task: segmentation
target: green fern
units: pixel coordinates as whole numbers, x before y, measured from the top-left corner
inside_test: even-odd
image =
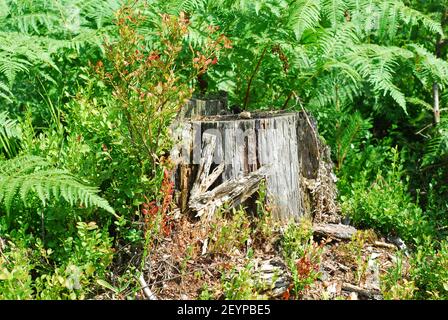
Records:
[[[352,54],[348,55],[348,62],[358,70],[359,74],[371,84],[376,92],[390,95],[401,108],[406,112],[406,100],[405,96],[393,82],[395,71],[399,65],[400,60],[406,60],[412,58],[413,56],[412,52],[398,47],[384,47],[372,44],[365,44],[354,47]]]
[[[323,13],[331,23],[331,27],[335,30],[344,19],[347,8],[348,10],[347,3],[347,2],[343,0],[322,0],[322,9]]]
[[[352,114],[348,113],[342,113],[345,115],[340,119],[338,121],[338,125],[336,131],[336,147],[337,167],[341,168],[348,154],[350,149],[354,148],[359,149],[359,141],[363,134],[364,134],[371,128],[371,124],[369,119],[363,119],[359,111]]]
[[[441,123],[435,129],[433,136],[426,144],[425,150],[422,161],[422,167],[429,165],[437,163],[444,159],[448,156],[448,119],[442,118]]]
[[[21,156],[0,163],[0,204],[4,205],[8,213],[10,212],[15,199],[19,200],[26,205],[29,201],[30,197],[34,195],[38,197],[44,206],[52,199],[56,199],[63,198],[72,206],[80,204],[86,207],[96,206],[109,212],[115,214],[113,209],[106,200],[97,195],[98,189],[83,184],[71,174],[65,170],[57,169],[53,167],[43,158],[34,156]]]
[[[415,65],[416,63],[415,73],[421,82],[426,86],[431,86],[435,82],[442,86],[448,83],[448,63],[445,61],[436,57],[436,56],[423,47],[417,44],[411,44],[406,46],[415,53]]]
[[[320,2],[313,0],[302,0],[298,1],[294,1],[291,6],[289,11],[291,16],[288,19],[289,24],[291,29],[294,31],[297,41],[301,40],[303,32],[308,29],[312,29],[318,25],[320,20]]]
[[[6,99],[10,102],[17,75],[32,72],[40,73],[46,79],[50,78],[49,68],[60,71],[55,61],[55,55],[64,50],[76,50],[79,54],[85,46],[92,46],[101,47],[105,34],[112,33],[111,27],[114,17],[114,13],[120,6],[121,0],[89,0],[85,1],[73,0],[24,1],[0,0],[0,98]]]
[[[14,155],[17,150],[19,149],[18,145],[16,141],[21,139],[21,131],[16,121],[9,118],[7,112],[0,112],[0,151],[3,150],[6,154],[6,155],[10,157]]]
[[[7,85],[1,81],[0,82],[0,98],[4,98],[6,101],[11,102],[12,102],[12,93]]]

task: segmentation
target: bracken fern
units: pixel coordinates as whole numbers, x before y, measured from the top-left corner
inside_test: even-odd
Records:
[[[14,200],[20,200],[24,205],[28,204],[31,196],[37,196],[45,207],[52,198],[56,199],[63,198],[72,206],[80,204],[86,207],[96,206],[114,214],[114,210],[105,199],[98,196],[98,189],[81,183],[77,178],[67,171],[55,168],[43,158],[35,156],[21,156],[0,163],[0,204],[3,204],[8,214],[11,210]]]

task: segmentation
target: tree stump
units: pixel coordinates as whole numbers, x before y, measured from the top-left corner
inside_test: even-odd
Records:
[[[210,116],[223,114],[227,112],[227,92],[220,92],[220,93],[210,97],[206,99],[194,98],[189,101],[180,111],[177,117],[178,121],[185,119],[192,119],[199,118],[205,116]]]
[[[324,190],[331,189],[334,194],[326,195],[331,198],[327,202],[334,202],[336,194],[333,180],[328,178],[324,183],[319,177],[326,163],[328,168],[328,153],[318,137],[315,124],[306,112],[263,112],[241,115],[218,114],[222,112],[213,108],[214,115],[201,116],[197,114],[192,118],[181,118],[171,127],[175,143],[171,156],[177,166],[175,174],[175,185],[178,192],[178,204],[182,211],[188,210],[191,190],[205,189],[197,185],[198,175],[211,175],[214,181],[205,183],[206,188],[215,188],[224,183],[231,186],[247,176],[262,168],[266,183],[267,198],[274,217],[282,221],[297,220],[302,216],[316,213],[315,204],[323,183],[333,184]],[[206,141],[210,135],[215,136],[212,147]],[[213,193],[209,192],[203,199],[212,197]],[[202,201],[202,207],[207,204]],[[210,163],[204,168],[206,162]],[[208,162],[203,157],[209,158]]]

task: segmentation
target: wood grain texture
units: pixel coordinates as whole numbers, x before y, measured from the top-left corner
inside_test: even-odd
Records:
[[[323,236],[331,237],[343,240],[351,240],[353,236],[357,231],[357,229],[353,227],[348,225],[338,224],[317,224],[313,225],[313,232],[318,235]]]
[[[176,142],[171,155],[179,169],[186,165],[191,169],[189,173],[195,178],[185,177],[185,169],[177,171],[175,178],[176,184],[181,192],[180,201],[183,211],[189,195],[183,191],[189,182],[192,193],[196,196],[211,187],[246,176],[262,167],[266,167],[266,187],[269,204],[272,209],[273,216],[282,221],[299,220],[302,215],[312,215],[311,195],[303,179],[316,179],[320,163],[320,145],[315,124],[309,116],[301,112],[282,113],[278,112],[251,113],[251,119],[243,119],[235,115],[226,115],[214,108],[212,111],[202,112],[206,115],[184,118],[173,125],[173,136]],[[191,184],[193,180],[204,180],[204,173],[211,178],[200,187],[196,184]],[[210,136],[215,136],[213,149],[209,144],[204,144],[205,139],[210,141]],[[203,159],[204,147],[208,145],[208,160]],[[220,115],[206,116],[209,112]]]

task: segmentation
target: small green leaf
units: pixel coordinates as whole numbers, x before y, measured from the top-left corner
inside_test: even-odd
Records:
[[[443,287],[447,292],[448,290],[448,283],[446,282],[444,284],[443,282]]]
[[[118,290],[110,284],[104,280],[100,279],[97,279],[96,282],[100,285],[114,292],[114,293],[118,293]]]

